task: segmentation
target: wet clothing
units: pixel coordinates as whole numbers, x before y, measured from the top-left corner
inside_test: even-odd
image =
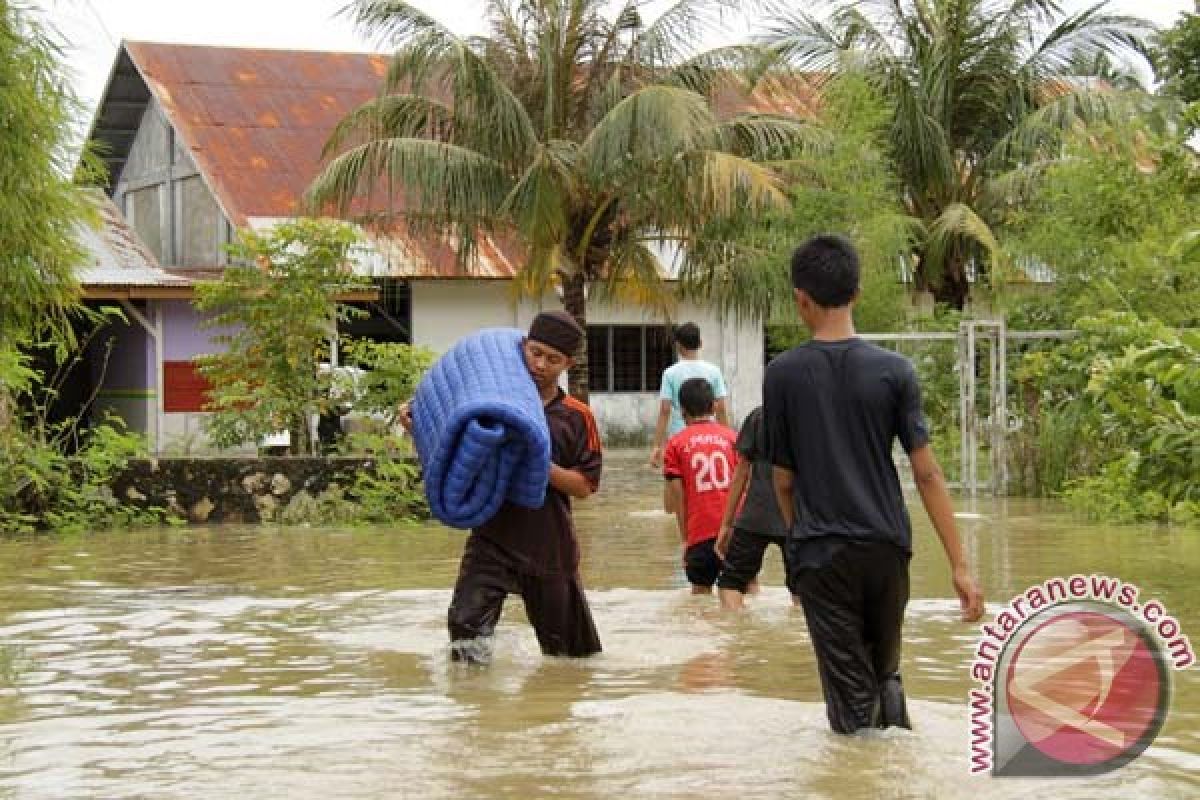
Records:
[[[664,477],[668,480],[681,480],[686,513],[686,542],[688,547],[716,537],[719,531],[737,459],[734,432],[729,428],[713,421],[692,423],[669,441],[664,453]]]
[[[777,546],[783,559],[786,575],[788,566],[788,556],[785,537],[766,535],[735,526],[717,584],[720,589],[732,589],[744,594],[761,570],[765,553],[768,547],[773,544]]]
[[[834,342],[810,341],[776,357],[767,368],[764,391],[767,438],[772,463],[795,472],[793,497],[796,525],[791,534],[800,539],[834,535],[854,539],[887,541],[911,553],[911,528],[892,454],[893,441],[898,438],[907,453],[929,443],[928,427],[921,409],[919,386],[912,363],[902,356],[857,338]]]
[[[680,432],[687,426],[682,414],[679,398],[679,392],[683,384],[689,379],[698,378],[705,378],[712,388],[715,399],[723,399],[729,394],[721,372],[716,365],[697,359],[681,359],[663,371],[660,390],[660,399],[668,400],[671,405],[671,413],[666,434],[669,439]]]
[[[452,642],[491,636],[507,593],[521,594],[543,651],[551,655],[586,656],[601,650],[582,587],[578,571],[580,553],[571,515],[570,497],[548,486],[544,505],[534,510],[505,503],[494,518],[473,530],[467,541],[447,618]],[[561,391],[544,409],[550,434],[552,463],[581,472],[596,490],[602,471],[601,442],[590,408]],[[470,657],[465,650],[455,649],[455,656]]]
[[[712,587],[716,583],[721,572],[721,562],[715,551],[715,538],[709,538],[687,547],[685,551],[685,572],[689,583],[698,586]]]
[[[789,576],[789,590],[800,599],[817,659],[829,723],[836,733],[852,733],[863,728],[896,726],[910,728],[899,671],[902,621],[909,594],[908,555],[888,542],[846,542],[826,567],[791,569]]]
[[[772,544],[778,546],[786,567],[787,555],[785,546],[786,528],[775,497],[769,451],[766,443],[762,407],[753,410],[743,422],[736,443],[739,459],[752,463],[751,470],[744,498],[736,519],[720,577],[717,584],[719,588],[735,590],[744,593],[760,573],[766,549]]]
[[[752,463],[751,475],[743,504],[734,524],[746,532],[781,538],[786,535],[785,524],[779,511],[773,485],[772,466],[766,441],[762,409],[760,406],[750,413],[743,422],[736,441],[736,447],[739,458]]]
[[[772,463],[794,472],[792,499],[796,519],[788,537],[788,588],[801,600],[817,660],[830,723],[835,732],[848,733],[868,726],[909,725],[898,671],[903,616],[909,593],[908,561],[911,554],[911,526],[891,452],[895,440],[909,453],[930,442],[915,371],[908,359],[857,338],[833,342],[812,340],[777,357],[767,368],[764,392],[766,437]]]
[[[466,545],[448,614],[448,624],[452,645],[451,654],[454,659],[484,663],[490,660],[490,640],[500,616],[507,594],[519,594],[542,651],[546,655],[580,657],[600,652],[602,648],[578,574],[546,576],[535,575],[523,570],[520,562],[507,550],[485,537],[471,535]]]

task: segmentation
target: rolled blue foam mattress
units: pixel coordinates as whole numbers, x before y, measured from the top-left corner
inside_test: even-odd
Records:
[[[489,328],[463,338],[437,360],[419,384],[411,406],[414,443],[423,468],[425,492],[433,515],[449,527],[474,528],[493,518],[505,500],[532,509],[544,505],[550,470],[550,439],[542,401],[526,367],[521,349],[524,332],[510,328]]]

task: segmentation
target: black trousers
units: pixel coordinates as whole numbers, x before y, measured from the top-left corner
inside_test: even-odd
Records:
[[[600,652],[602,648],[578,574],[547,576],[533,575],[521,569],[519,563],[503,548],[483,537],[473,535],[468,538],[448,614],[452,659],[481,663],[491,661],[491,639],[508,594],[520,594],[527,614],[544,655],[582,657]]]
[[[794,569],[789,585],[800,598],[818,663],[829,723],[836,733],[852,733],[863,728],[897,726],[910,728],[899,671],[903,617],[909,594],[908,555],[889,542],[853,543],[842,546],[825,567]]]

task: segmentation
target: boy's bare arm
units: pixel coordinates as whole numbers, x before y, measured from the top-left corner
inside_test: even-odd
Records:
[[[650,465],[656,468],[662,467],[663,453],[663,447],[671,412],[671,404],[669,400],[660,399],[660,406],[654,435],[652,452],[650,460]]]
[[[666,483],[666,497],[671,508],[674,512],[681,541],[685,544],[687,540],[686,517],[686,502],[682,487],[682,480],[678,478],[667,478]]]
[[[972,575],[964,554],[954,517],[952,501],[947,490],[943,474],[930,445],[925,445],[909,453],[915,481],[925,509],[941,542],[952,571],[954,587],[959,597],[964,621],[973,622],[983,615],[983,595]]]
[[[724,560],[732,532],[733,522],[743,495],[748,484],[751,471],[751,462],[743,458],[737,463],[731,483],[728,497],[716,542],[714,546],[718,556]]]

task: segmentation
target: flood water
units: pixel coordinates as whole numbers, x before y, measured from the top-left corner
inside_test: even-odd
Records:
[[[829,734],[802,615],[790,607],[776,551],[769,552],[763,591],[740,616],[720,613],[714,599],[687,595],[672,523],[657,512],[659,481],[637,458],[611,457],[601,494],[579,507],[585,581],[606,652],[590,660],[543,658],[516,598],[507,605],[492,667],[480,670],[448,662],[444,618],[464,534],[435,526],[387,529],[194,529],[0,540],[0,798],[289,798],[661,797],[1028,798],[1040,790],[1065,798],[1192,798],[1200,796],[1200,673],[1175,673],[1171,714],[1155,746],[1118,772],[1088,779],[1004,780],[967,775],[967,694],[978,629],[960,624],[940,546],[912,497],[917,535],[903,665],[915,729],[847,738]],[[1200,531],[1088,526],[1051,504],[1010,499],[962,506],[961,528],[990,600],[987,621],[1009,597],[1049,577],[1092,572],[1118,576],[1158,598],[1200,645]]]

